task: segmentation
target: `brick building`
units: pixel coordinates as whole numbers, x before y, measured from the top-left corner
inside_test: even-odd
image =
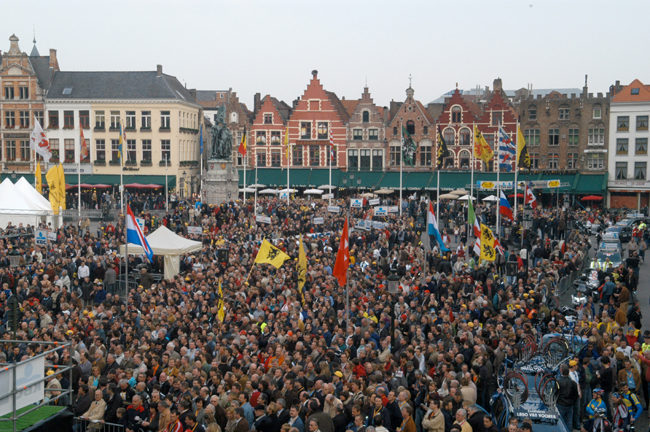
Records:
[[[533,168],[548,171],[556,170],[606,173],[607,167],[609,104],[609,94],[599,93],[595,96],[588,92],[587,82],[581,92],[569,94],[554,90],[545,95],[538,94],[534,96],[527,92],[523,92],[515,99],[515,106],[520,118],[522,131],[527,142]]]
[[[259,94],[255,94],[254,116],[249,135],[249,152],[250,158],[248,162],[249,167],[257,166],[258,168],[271,167],[279,168],[287,165],[286,154],[286,150],[283,145],[286,133],[286,126],[292,109],[285,103],[269,95],[260,100]]]
[[[368,87],[364,87],[364,91],[359,100],[345,100],[345,98],[341,101],[350,115],[347,127],[347,171],[382,171],[385,166],[385,152],[387,111],[382,107],[376,105],[371,97]]]
[[[410,85],[406,92],[406,99],[402,104],[391,101],[390,120],[385,130],[388,156],[387,163],[387,171],[400,169],[401,161],[401,150],[402,126],[407,130],[416,145],[415,165],[411,167],[404,165],[403,170],[416,171],[428,171],[433,168],[435,156],[435,120],[425,108],[421,102],[414,99],[414,90]]]
[[[303,95],[294,106],[288,122],[289,130],[289,140],[291,147],[291,167],[310,167],[314,168],[323,167],[328,167],[330,162],[330,149],[329,132],[331,127],[334,143],[334,158],[331,162],[333,167],[346,168],[345,156],[346,138],[346,125],[349,119],[349,114],[335,93],[326,91],[318,78],[318,72],[314,70],[310,81]]]
[[[34,153],[29,146],[30,133],[34,125],[34,118],[38,119],[40,124],[45,128],[44,115],[44,96],[54,73],[59,70],[55,49],[50,49],[50,56],[40,56],[35,44],[30,54],[21,51],[18,44],[19,38],[13,35],[9,38],[10,42],[9,52],[1,53],[0,84],[2,91],[0,98],[0,158],[4,172],[33,173],[35,168]]]

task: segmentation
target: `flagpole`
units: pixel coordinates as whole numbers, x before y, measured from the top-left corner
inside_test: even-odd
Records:
[[[125,214],[124,199],[123,173],[123,166],[124,152],[126,144],[123,138],[123,132],[121,118],[120,121],[120,136],[119,141],[122,141],[120,152],[120,188],[121,210],[122,214]],[[126,223],[126,218],[124,222]],[[128,306],[128,301],[127,304]]]
[[[516,154],[515,159],[515,178],[514,176],[515,181],[514,190],[515,190],[514,195],[514,202],[513,217],[516,222],[517,218],[517,204],[518,182],[518,165],[519,154],[517,151],[518,142],[517,142],[515,146],[515,150]],[[519,121],[517,121],[516,131],[512,134],[517,136],[517,141],[518,139]]]
[[[203,144],[204,146],[203,139],[203,124],[201,124],[200,149],[200,188],[201,192],[199,196],[201,201],[204,202],[203,189],[203,184],[202,180],[203,174]]]
[[[402,123],[400,120],[400,175],[400,179],[399,202],[399,212],[400,218],[402,215],[402,181],[403,169],[404,145],[403,136]]]
[[[439,221],[439,216],[440,184],[440,169],[439,158],[438,154],[440,151],[439,147],[441,146],[440,140],[443,138],[440,135],[439,126],[437,122],[435,131],[437,139],[436,140],[437,144],[436,149],[436,161],[437,181],[437,185],[436,190],[437,194],[436,201],[436,223],[439,230],[440,226]]]
[[[290,185],[290,165],[291,164],[287,163],[287,205],[289,205],[290,201],[290,190],[289,192]],[[290,143],[288,142],[287,146],[290,148]]]
[[[126,292],[125,296],[127,311],[129,306],[128,297],[129,292],[128,277],[128,240],[127,229],[128,231],[127,222],[127,216],[125,211],[124,216],[124,223],[125,245],[125,292]],[[144,250],[144,243],[143,245],[142,244]],[[134,222],[137,223],[137,221]]]
[[[330,186],[328,193],[329,197],[329,204],[327,205],[331,206],[331,201],[333,193],[331,188],[332,184],[332,158],[334,150],[333,146],[333,144],[330,152],[329,163],[329,181],[328,185]],[[333,133],[331,131],[330,133],[332,137],[333,137]]]
[[[166,161],[166,165],[165,176],[166,179],[165,190],[166,197],[165,198],[166,212],[169,212],[169,201],[168,182],[168,171],[169,157],[167,154],[165,160]]]
[[[471,172],[470,191],[469,202],[471,203],[473,196],[474,172],[475,158],[475,154],[476,138],[475,134],[476,126],[473,122],[472,136],[473,144],[470,157],[471,165]],[[473,227],[469,225],[469,204],[467,210],[468,214],[467,221],[468,221],[467,228],[467,239],[469,239],[470,229],[473,233]]]
[[[254,215],[256,218],[257,212],[257,186],[253,189],[255,189],[254,198]],[[255,160],[255,184],[256,186],[258,181],[257,174],[258,174],[257,167],[257,163]]]
[[[81,161],[81,147],[83,144],[82,142],[79,149],[78,170],[78,214],[79,224],[81,220],[81,188],[80,183],[81,185],[80,178],[80,173],[81,167],[80,169]]]
[[[247,166],[247,148],[244,148],[244,167],[243,174],[244,178],[243,185],[243,206],[246,206],[246,188]],[[246,143],[246,147],[247,145],[246,128],[245,130],[244,128],[244,135],[242,138]],[[241,145],[241,139],[240,141],[240,147]]]
[[[497,238],[500,237],[500,183],[499,185],[500,177],[500,146],[499,137],[500,135],[497,129],[497,139],[496,143],[497,151],[496,155],[497,157],[497,180],[496,185],[497,197],[496,204],[497,202],[496,215],[496,224]],[[499,124],[499,128],[501,127]]]

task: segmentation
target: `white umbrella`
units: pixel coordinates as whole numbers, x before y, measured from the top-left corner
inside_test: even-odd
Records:
[[[281,193],[294,193],[298,190],[290,188],[286,188],[278,191]]]
[[[321,198],[325,199],[334,198],[334,194],[329,193],[321,196],[323,197]]]
[[[247,188],[243,188],[239,189],[240,194],[241,193],[244,192],[249,193],[253,193],[257,190],[256,189],[248,187]]]
[[[495,202],[499,200],[496,196],[492,195],[493,196],[489,196],[483,199],[483,201],[494,202]]]
[[[377,195],[374,193],[367,192],[360,195],[361,197],[366,198],[375,198]]]
[[[336,189],[336,186],[328,185],[321,185],[323,186],[319,186],[318,189],[325,189],[329,190]]]
[[[259,192],[259,193],[264,194],[277,194],[280,192],[276,189],[264,189]]]
[[[246,187],[257,188],[266,187],[266,185],[262,184],[253,184]]]
[[[469,194],[468,193],[468,191],[464,189],[459,189],[452,192],[450,193],[452,194],[460,196]]]
[[[459,198],[458,199],[458,200],[463,201],[468,201],[470,197],[469,195],[465,195]],[[471,197],[471,198],[473,201],[477,199],[475,197]]]
[[[316,194],[320,195],[324,193],[324,191],[319,189],[308,189],[303,192],[305,194]]]
[[[458,199],[458,196],[453,194],[443,194],[438,197],[441,199]]]
[[[391,194],[395,192],[393,190],[385,189],[379,189],[381,190],[377,190],[373,193],[378,194]]]

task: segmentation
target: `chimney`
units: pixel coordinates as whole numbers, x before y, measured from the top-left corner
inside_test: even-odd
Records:
[[[494,92],[498,92],[502,91],[502,82],[501,78],[498,78],[494,80],[493,85]]]
[[[159,77],[161,77],[163,72],[163,69],[162,65],[157,65],[157,72],[156,76]]]
[[[49,67],[58,70],[59,66],[58,67],[57,52],[55,49],[50,49],[49,62]]]
[[[588,76],[586,73],[585,78],[585,84],[583,88],[583,92],[582,97],[587,97],[588,93]]]
[[[312,70],[312,72],[311,72],[315,80],[316,78],[317,80],[318,71],[316,70]]]
[[[293,101],[292,105],[293,109],[296,109],[298,104],[300,100],[301,99],[297,98]]]
[[[196,101],[197,95],[197,91],[194,87],[194,89],[189,89],[188,91],[194,100]]]
[[[254,95],[254,99],[253,112],[254,114],[258,114],[257,113],[261,107],[261,95],[259,92]]]

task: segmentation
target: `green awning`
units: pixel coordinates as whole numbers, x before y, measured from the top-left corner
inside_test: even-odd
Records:
[[[12,178],[12,174],[9,172],[10,173],[6,173],[0,174],[0,182],[4,181],[7,177],[8,178],[14,183],[15,183],[22,177],[26,179],[30,184],[34,185],[34,179],[35,175],[33,174],[16,174],[16,178]],[[43,184],[46,184],[45,175],[43,172],[42,176],[42,180]]]
[[[289,173],[290,187],[293,188],[303,188],[307,187],[310,183],[311,169],[290,169]],[[285,186],[286,188],[287,171],[286,169],[282,169],[282,177],[284,180]]]
[[[607,182],[608,174],[578,174],[577,177],[574,188],[573,193],[578,194],[599,194],[601,195],[605,193],[607,188]]]
[[[311,174],[309,178],[308,185],[306,185],[310,188],[317,188],[321,186],[330,184],[329,169],[311,169]],[[341,177],[341,170],[332,167],[331,174],[331,185],[335,186],[338,185]]]
[[[265,168],[257,169],[257,183],[264,184],[268,188],[286,188],[286,171],[279,169]],[[254,182],[255,170],[252,170],[252,179],[251,176],[247,177],[251,179],[251,184]]]
[[[433,174],[432,172],[410,172],[406,178],[404,183],[404,187],[408,190],[421,190],[426,188],[430,181]]]
[[[133,175],[124,173],[123,176],[123,183],[126,184],[134,183],[147,184],[153,184],[165,186],[166,177],[168,182],[168,188],[174,188],[176,185],[176,176],[172,175],[167,176],[161,175]],[[90,184],[105,184],[119,186],[120,182],[120,175],[96,174],[92,174],[88,175],[81,175],[80,179],[81,183]],[[66,176],[66,183],[70,185],[77,185],[79,176],[73,174]]]
[[[377,189],[399,189],[400,185],[400,172],[386,172],[378,186]],[[404,187],[404,182],[409,173],[402,173],[402,187]]]
[[[537,189],[543,193],[571,192],[574,186],[575,180],[577,174],[562,174],[546,173],[542,173],[540,180],[548,181],[551,180],[559,180],[561,184],[568,183],[568,186],[562,186],[559,188],[549,188]]]
[[[379,189],[379,186],[382,181],[382,177],[389,174],[382,171],[350,171],[346,172],[341,172],[338,187],[345,189],[351,189],[374,190]],[[354,176],[354,179],[349,177]]]

